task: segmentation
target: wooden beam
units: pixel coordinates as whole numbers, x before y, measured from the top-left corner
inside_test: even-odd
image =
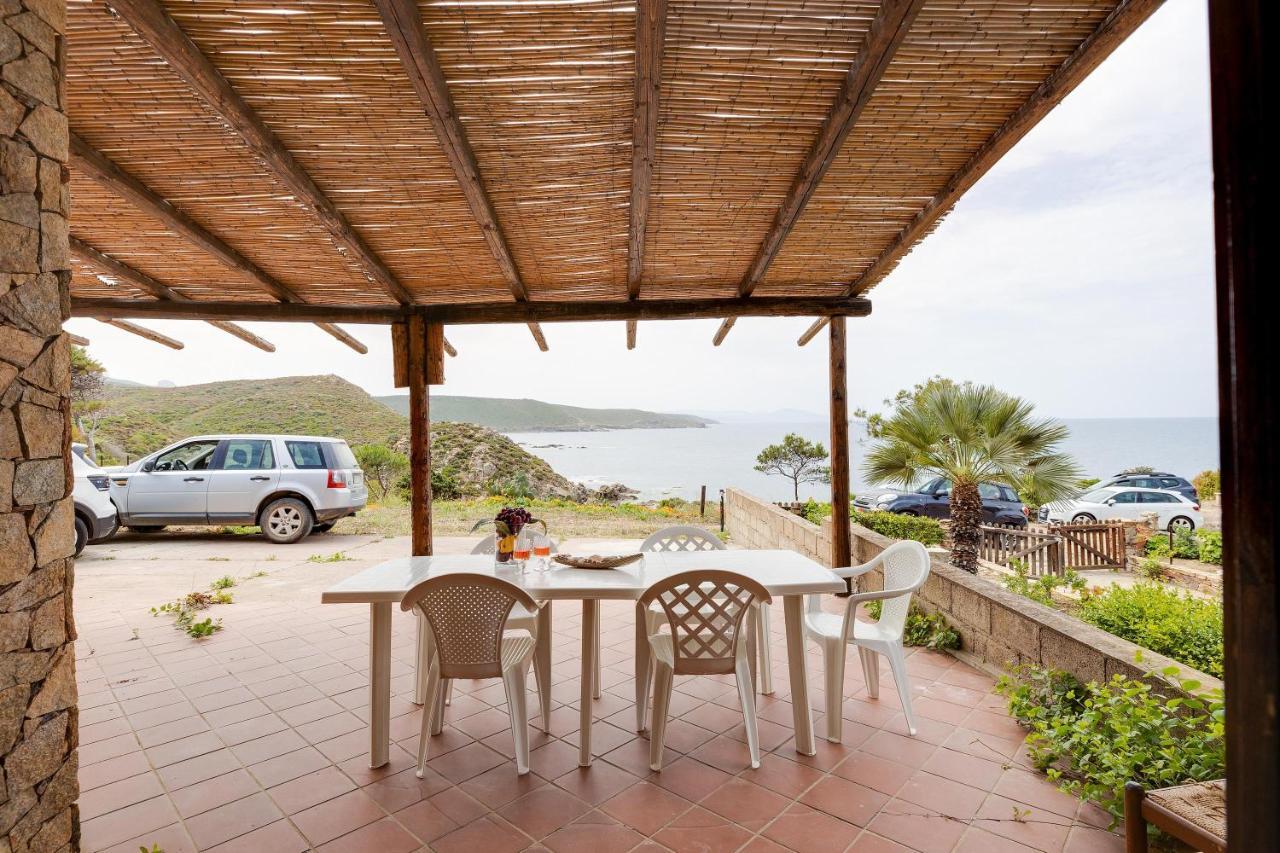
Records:
[[[225,77],[173,20],[156,0],[107,0],[107,5],[159,54],[169,66],[206,104],[298,200],[329,233],[343,253],[356,263],[365,276],[402,304],[412,303],[412,296],[364,240],[260,117],[236,91]]]
[[[442,336],[442,342],[443,348],[446,354],[451,357],[457,357],[458,353],[456,349],[447,338]]]
[[[90,345],[90,340],[86,338],[71,332],[63,332],[67,337],[70,344],[83,347]]]
[[[393,365],[393,388],[406,388],[409,384],[408,361],[409,357],[408,346],[408,320],[401,320],[390,324]]]
[[[832,317],[830,323],[829,366],[830,400],[832,524],[832,567],[846,567],[852,565],[851,536],[849,517],[850,501],[850,460],[847,391],[847,354],[846,321],[845,317]]]
[[[850,283],[848,292],[852,295],[864,293],[886,276],[896,265],[935,225],[954,205],[963,194],[979,180],[1061,101],[1069,94],[1162,4],[1164,0],[1122,0],[1102,22],[1077,48],[949,179],[939,192],[922,208],[864,272]],[[800,346],[806,344],[827,320],[821,319],[799,340]]]
[[[463,126],[455,110],[446,80],[422,21],[417,0],[374,0],[388,35],[396,50],[406,74],[431,122],[438,141],[450,164],[469,207],[515,299],[522,302],[528,299],[528,293],[481,175],[475,155]],[[547,346],[541,331],[531,325],[530,329],[540,348],[545,351]]]
[[[158,332],[146,328],[126,320],[120,319],[107,319],[99,318],[103,323],[175,350],[182,350],[185,346],[182,342]]]
[[[884,0],[871,24],[848,71],[833,105],[793,179],[792,183],[739,286],[740,296],[749,296],[762,279],[838,154],[924,4],[924,0]],[[719,345],[733,325],[733,321],[727,318],[717,332],[715,343]]]
[[[628,297],[636,300],[640,294],[653,168],[655,157],[662,61],[664,49],[667,8],[667,0],[638,0],[636,25],[632,141],[632,158],[628,253]],[[628,350],[635,347],[637,332],[636,321],[628,321],[626,329]]]
[[[427,322],[420,314],[407,320],[405,354],[407,358],[404,372],[407,377],[410,391],[410,448],[411,552],[412,556],[427,556],[433,553],[432,516],[429,384],[428,379],[428,341]]]
[[[868,316],[871,312],[871,301],[861,297],[813,297],[807,298],[765,297],[683,300],[646,300],[619,302],[571,302],[467,303],[401,309],[361,306],[332,306],[303,304],[212,302],[189,303],[72,297],[71,302],[72,315],[96,317],[145,317],[179,319],[224,319],[278,322],[336,322],[360,324],[389,324],[420,315],[446,325],[644,320],[681,320],[752,316]]]
[[[190,298],[129,265],[110,257],[92,246],[71,235],[69,239],[70,251],[73,257],[109,276],[122,281],[161,300],[192,302]],[[210,321],[210,324],[266,352],[276,352],[275,346],[264,339],[229,321]]]
[[[440,323],[428,322],[426,328],[426,350],[427,364],[426,368],[427,384],[432,385],[443,385],[445,380],[443,337],[443,327]]]
[[[317,327],[354,350],[363,355],[368,353],[368,347],[346,331],[337,326],[332,323],[324,322],[317,322]]]
[[[214,257],[223,264],[248,276],[282,302],[299,303],[303,301],[300,296],[165,199],[133,175],[127,172],[75,134],[70,133],[71,163],[89,178],[116,193]],[[131,268],[72,238],[73,244],[80,243],[80,256],[87,262],[98,266],[117,265],[122,268],[110,273],[127,279],[161,299],[186,300],[185,296]],[[327,332],[362,354],[367,353],[367,348],[343,331],[324,328]],[[133,270],[130,275],[123,270]]]
[[[1276,243],[1266,222],[1276,191],[1274,142],[1269,133],[1270,68],[1275,72],[1275,51],[1267,49],[1267,27],[1275,25],[1274,5],[1266,0],[1210,0],[1208,6],[1216,247],[1220,451],[1222,481],[1223,583],[1226,707],[1227,826],[1230,850],[1273,850],[1280,835],[1280,514],[1274,496],[1280,458],[1273,431],[1280,418],[1280,387],[1274,367]]]

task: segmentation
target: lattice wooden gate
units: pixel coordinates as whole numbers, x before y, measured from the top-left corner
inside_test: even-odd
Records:
[[[1058,535],[999,527],[981,526],[982,540],[979,553],[979,559],[1010,569],[1014,560],[1018,560],[1026,565],[1030,575],[1063,574],[1063,558],[1062,540]]]
[[[1063,545],[1063,567],[1078,568],[1120,567],[1124,565],[1126,552],[1123,522],[1088,522],[1049,525],[1046,530],[1051,534],[1061,537]]]

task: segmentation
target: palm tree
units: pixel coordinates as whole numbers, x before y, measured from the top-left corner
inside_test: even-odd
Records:
[[[981,518],[980,483],[999,483],[1030,492],[1045,503],[1074,495],[1080,474],[1073,460],[1057,449],[1068,433],[1066,427],[1050,420],[1033,418],[1032,404],[989,386],[967,384],[931,386],[901,405],[883,423],[880,437],[866,458],[864,470],[872,482],[912,487],[923,475],[943,476],[952,482],[950,501],[952,564],[976,574]]]

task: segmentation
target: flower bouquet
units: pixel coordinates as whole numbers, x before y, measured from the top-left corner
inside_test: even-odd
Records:
[[[545,534],[547,525],[542,520],[534,518],[527,509],[516,507],[503,507],[492,520],[482,519],[473,526],[472,532],[491,524],[496,534],[496,549],[495,558],[497,563],[506,563],[512,560],[518,536],[525,526],[531,524],[540,524]]]

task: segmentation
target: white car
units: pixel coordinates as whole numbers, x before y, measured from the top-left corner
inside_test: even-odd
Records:
[[[120,512],[120,523],[136,532],[154,532],[168,525],[258,525],[269,540],[284,544],[296,542],[312,532],[325,533],[341,518],[355,514],[367,504],[367,491],[361,469],[347,443],[339,438],[290,435],[213,435],[192,437],[165,448],[111,473],[111,494]]]
[[[73,446],[72,462],[73,476],[73,493],[75,540],[75,555],[79,556],[87,544],[102,541],[111,537],[119,527],[117,509],[109,494],[109,477],[105,472],[83,456],[83,446]]]
[[[1175,491],[1145,488],[1111,486],[1095,489],[1074,500],[1058,502],[1042,508],[1039,515],[1040,521],[1056,523],[1073,522],[1088,522],[1113,519],[1138,520],[1145,514],[1156,513],[1159,527],[1172,531],[1178,529],[1194,530],[1204,522],[1198,505]]]

